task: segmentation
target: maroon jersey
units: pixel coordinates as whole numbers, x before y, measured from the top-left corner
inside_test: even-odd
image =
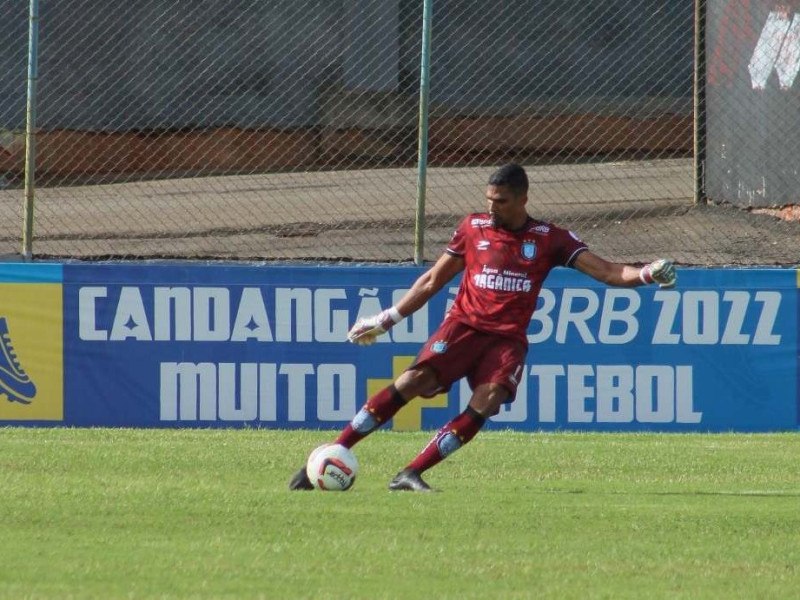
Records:
[[[579,253],[587,249],[587,245],[572,233],[559,227],[530,218],[521,230],[513,232],[493,227],[488,213],[473,213],[461,221],[446,249],[447,253],[464,258],[465,268],[460,288],[448,316],[478,330],[516,338],[527,344],[527,330],[542,284],[553,267],[570,266]]]

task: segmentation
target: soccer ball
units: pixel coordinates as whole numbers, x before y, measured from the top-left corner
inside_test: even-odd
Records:
[[[316,489],[324,491],[344,491],[349,489],[354,483],[358,470],[358,461],[351,450],[339,444],[326,444],[315,449],[309,457],[306,467],[307,476]]]

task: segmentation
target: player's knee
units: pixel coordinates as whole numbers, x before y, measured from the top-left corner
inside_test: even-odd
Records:
[[[487,418],[494,416],[498,414],[502,405],[512,400],[511,395],[509,390],[503,386],[493,384],[476,391],[469,405],[478,413]]]
[[[418,396],[427,396],[434,392],[439,388],[439,384],[436,375],[430,368],[422,367],[409,369],[402,374],[394,384],[403,397],[408,400]]]

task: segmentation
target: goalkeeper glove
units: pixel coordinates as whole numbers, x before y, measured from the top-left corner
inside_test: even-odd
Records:
[[[639,277],[642,282],[646,284],[657,282],[661,288],[671,288],[676,284],[677,278],[677,274],[674,265],[670,260],[664,259],[658,259],[645,266],[640,270]]]
[[[403,317],[396,308],[393,306],[378,314],[367,318],[359,319],[350,330],[348,334],[348,340],[352,343],[360,345],[370,345],[374,343],[379,335],[386,333],[390,328],[401,321]]]

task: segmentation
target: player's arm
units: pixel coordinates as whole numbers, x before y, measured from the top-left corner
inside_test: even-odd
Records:
[[[464,269],[464,257],[444,253],[430,269],[422,274],[395,306],[402,317],[408,316],[420,308],[432,297],[437,293],[456,275]]]
[[[658,259],[641,268],[625,264],[610,262],[589,251],[585,250],[576,256],[573,265],[577,269],[599,281],[613,286],[630,287],[657,282],[663,288],[674,286],[677,280],[677,275],[673,263],[665,259]]]
[[[378,335],[383,334],[404,318],[410,315],[420,308],[457,274],[463,270],[465,261],[462,257],[444,253],[431,268],[420,276],[402,298],[393,306],[374,316],[358,320],[353,326],[348,334],[348,341],[362,345],[368,345],[374,343]]]

